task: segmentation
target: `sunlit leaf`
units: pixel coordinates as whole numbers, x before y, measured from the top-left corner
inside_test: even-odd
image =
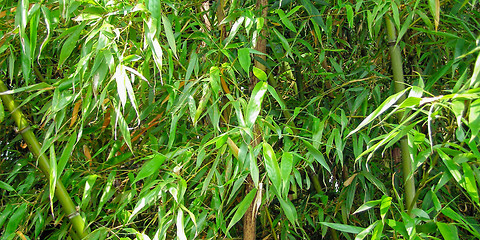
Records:
[[[409,88],[406,89],[393,95],[389,97],[376,109],[368,116],[352,131],[346,136],[348,137],[355,133],[371,122],[376,118],[386,111],[389,108],[398,101]]]
[[[382,200],[380,198],[379,200],[375,200],[369,201],[363,204],[353,213],[351,214],[355,214],[360,213],[364,211],[368,210],[374,207],[380,203],[381,203]]]
[[[170,49],[172,49],[173,52],[176,57],[177,55],[176,44],[171,24],[169,20],[166,16],[163,15],[161,16],[163,25],[165,30],[165,32]]]
[[[184,218],[182,208],[178,209],[177,218],[177,223],[176,221],[177,229],[177,235],[178,239],[183,240],[187,240],[187,238],[185,234]]]
[[[239,63],[246,73],[249,73],[250,71],[251,59],[250,54],[250,50],[247,48],[242,48],[238,50],[238,55]]]
[[[364,228],[354,226],[343,224],[327,222],[320,222],[321,224],[339,231],[349,233],[357,234],[365,230]]]
[[[278,162],[273,149],[269,144],[264,142],[263,145],[263,154],[265,162],[265,167],[268,175],[274,187],[280,192],[281,188],[282,178]]]
[[[267,77],[266,73],[262,70],[254,66],[253,69],[253,73],[259,80],[263,81],[267,81]]]
[[[248,128],[252,128],[259,114],[261,109],[261,105],[263,101],[264,95],[267,89],[268,85],[268,83],[261,81],[256,85],[252,92],[252,94],[248,103],[245,116],[246,116],[246,125]]]
[[[436,222],[438,228],[440,232],[445,240],[457,240],[459,239],[458,235],[458,231],[456,226],[455,225],[441,222]]]

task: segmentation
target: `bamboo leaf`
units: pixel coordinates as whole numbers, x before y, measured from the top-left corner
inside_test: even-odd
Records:
[[[157,185],[153,190],[149,191],[144,196],[139,199],[138,200],[128,220],[128,222],[131,222],[137,215],[143,211],[148,207],[155,201],[160,197],[160,193],[162,189],[162,185]]]
[[[320,222],[321,224],[333,229],[344,232],[348,233],[357,234],[365,230],[364,228],[352,226],[350,225],[334,223],[326,222]]]
[[[254,66],[253,69],[253,73],[259,80],[263,81],[267,81],[268,78],[265,72],[262,70]]]
[[[475,202],[480,206],[478,189],[477,186],[475,177],[473,172],[469,164],[464,162],[462,164],[464,176],[463,181],[463,185],[465,189],[472,199]]]
[[[354,14],[352,6],[350,4],[346,4],[345,9],[346,7],[347,20],[349,24],[349,27],[352,28],[354,27]]]
[[[59,66],[62,66],[63,64],[66,60],[70,56],[74,49],[76,49],[77,42],[79,39],[82,31],[86,25],[86,23],[85,22],[80,25],[78,25],[71,28],[77,28],[73,32],[67,39],[64,43],[61,50],[59,60]]]
[[[280,203],[280,205],[290,223],[295,226],[298,218],[297,212],[295,207],[291,201],[288,198],[284,199],[282,197],[278,196],[278,199]]]
[[[241,26],[245,18],[243,16],[238,19],[237,19],[231,28],[229,35],[226,39],[225,42],[224,46],[227,46],[230,42],[236,35],[236,34]]]
[[[293,32],[297,32],[294,25],[293,24],[288,18],[288,17],[282,9],[277,9],[276,12],[280,18],[281,22],[289,29]]]
[[[77,136],[76,131],[74,131],[69,138],[69,139],[66,145],[58,162],[57,171],[58,176],[60,176],[64,169],[73,151],[77,138],[76,139]]]
[[[273,87],[269,85],[267,89],[268,89],[269,92],[279,104],[282,110],[285,110],[286,108],[284,101],[281,99],[276,91]]]
[[[357,128],[356,128],[347,135],[347,137],[355,133],[371,122],[376,118],[386,111],[389,108],[397,102],[405,93],[410,88],[406,88],[406,89],[393,95],[388,98],[374,111],[361,122]]]
[[[172,49],[174,55],[177,57],[177,53],[176,46],[175,38],[173,33],[171,24],[169,20],[166,16],[162,15],[161,18],[162,18],[162,22],[164,27],[166,36],[170,49]]]
[[[436,222],[438,228],[440,232],[445,240],[457,240],[459,239],[458,235],[458,231],[456,226],[455,225],[441,222]]]
[[[13,187],[6,183],[2,181],[0,181],[0,188],[1,188],[7,191],[15,191],[15,189]]]
[[[248,193],[240,203],[237,208],[227,228],[227,232],[243,217],[246,212],[248,208],[252,202],[256,194],[257,190],[258,189],[254,188]]]
[[[361,240],[365,238],[372,230],[380,221],[381,220],[377,220],[362,231],[356,235],[355,240]]]
[[[86,178],[83,195],[82,200],[80,206],[81,209],[86,210],[87,207],[90,202],[91,195],[93,188],[93,187],[98,176],[99,175],[94,174],[86,177]]]
[[[268,87],[268,83],[263,81],[261,81],[256,85],[252,92],[252,94],[248,103],[246,111],[246,125],[248,128],[252,128],[260,112],[261,108],[261,104],[262,104],[265,93]]]
[[[4,236],[2,237],[7,237],[14,233],[15,231],[18,227],[23,225],[24,219],[27,209],[27,203],[21,203],[23,204],[16,208],[15,212],[11,215],[2,235]]]
[[[177,223],[176,221],[177,229],[177,235],[178,239],[183,240],[187,240],[186,233],[185,235],[184,217],[183,212],[181,208],[178,209],[177,218]]]
[[[480,130],[480,99],[476,99],[478,100],[473,101],[470,106],[469,121],[469,126],[472,132],[472,136],[471,138],[472,140],[477,137],[478,134]]]
[[[283,152],[283,155],[282,155],[280,167],[281,171],[281,175],[283,182],[284,185],[288,184],[289,180],[290,182],[290,177],[293,167],[293,157],[292,153],[288,152]]]
[[[364,211],[368,210],[374,207],[379,204],[382,200],[380,198],[379,200],[375,200],[369,201],[363,204],[353,213],[351,214],[355,214],[360,213]]]
[[[263,154],[265,162],[265,166],[268,176],[276,190],[280,192],[281,188],[282,178],[280,170],[277,159],[273,150],[273,149],[268,143],[264,142],[263,145]]]
[[[118,126],[123,137],[125,142],[131,151],[132,151],[131,141],[130,132],[128,128],[128,126],[126,122],[119,109],[118,108],[120,107],[116,107],[115,109],[116,115],[116,121],[118,122]]]
[[[248,48],[242,48],[238,50],[238,56],[239,62],[241,66],[246,73],[249,73],[251,62],[250,49]]]
[[[385,195],[383,195],[381,200],[380,213],[382,220],[384,220],[387,213],[390,207],[392,198],[393,197],[389,197]]]
[[[150,176],[158,171],[164,162],[167,158],[167,157],[162,154],[158,153],[157,153],[148,161],[144,163],[144,164],[137,175],[133,183],[135,183],[140,180]]]
[[[331,172],[331,171],[323,155],[317,148],[313,147],[313,145],[306,141],[302,139],[303,142],[307,148],[310,154],[314,155],[313,156],[317,161],[319,163],[329,172]]]

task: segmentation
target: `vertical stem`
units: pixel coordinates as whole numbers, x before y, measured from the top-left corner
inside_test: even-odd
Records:
[[[250,205],[243,217],[243,240],[256,240],[256,222],[255,203],[255,199]],[[256,5],[257,10],[261,11],[261,17],[263,17],[265,21],[263,28],[257,39],[255,49],[260,52],[266,53],[266,41],[265,37],[266,33],[266,19],[268,11],[268,0],[257,0]],[[260,142],[260,131],[259,127],[255,125],[253,128],[254,138],[251,144],[256,147]],[[249,174],[245,184],[245,196],[254,188],[254,184],[253,180]],[[250,77],[249,88],[251,92],[259,80],[254,76]],[[254,65],[265,72],[266,68],[262,63],[258,61],[254,61]],[[266,56],[261,56],[262,60],[266,60]],[[257,162],[257,159],[253,159],[251,160]]]
[[[385,18],[388,36],[388,42],[390,51],[393,74],[394,83],[395,91],[399,92],[405,89],[404,82],[402,60],[401,53],[400,49],[396,43],[397,39],[395,27],[389,16],[385,14]],[[410,213],[411,209],[415,207],[414,199],[415,197],[415,183],[412,172],[412,162],[410,158],[409,152],[409,148],[407,138],[404,137],[401,141],[402,162],[403,170],[404,183],[405,193],[405,201],[407,212]],[[398,113],[397,116],[399,123],[405,117],[403,113]],[[403,96],[397,101],[401,102],[406,98]]]
[[[39,167],[48,179],[49,177],[50,168],[48,160],[44,153],[40,155],[41,146],[30,127],[25,117],[18,107],[11,95],[0,95],[4,105],[6,106],[15,122],[24,140],[27,144],[30,150],[38,159]],[[64,209],[65,213],[70,219],[74,229],[78,236],[85,237],[86,235],[84,231],[85,223],[83,219],[79,214],[75,206],[63,184],[61,181],[57,181],[55,191],[55,195]],[[0,92],[5,92],[9,89],[4,84],[2,80],[0,80]]]

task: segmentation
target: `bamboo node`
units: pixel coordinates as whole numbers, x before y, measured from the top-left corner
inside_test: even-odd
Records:
[[[77,211],[74,212],[66,216],[70,219],[73,219],[75,217],[80,215],[81,214]]]
[[[25,127],[20,130],[19,131],[16,127],[15,130],[16,132],[20,134],[22,134],[29,130],[30,130],[30,126],[27,126]]]

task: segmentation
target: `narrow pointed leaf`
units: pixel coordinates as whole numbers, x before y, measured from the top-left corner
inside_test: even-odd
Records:
[[[255,187],[254,189],[252,189],[238,205],[238,207],[236,210],[234,215],[227,228],[227,233],[230,229],[230,228],[234,226],[243,216],[246,212],[248,208],[252,202],[256,194],[257,190]]]
[[[268,83],[262,81],[262,82],[257,83],[257,84],[253,90],[252,94],[247,106],[246,113],[246,124],[248,128],[252,128],[261,109],[261,105],[266,91],[268,86]]]

